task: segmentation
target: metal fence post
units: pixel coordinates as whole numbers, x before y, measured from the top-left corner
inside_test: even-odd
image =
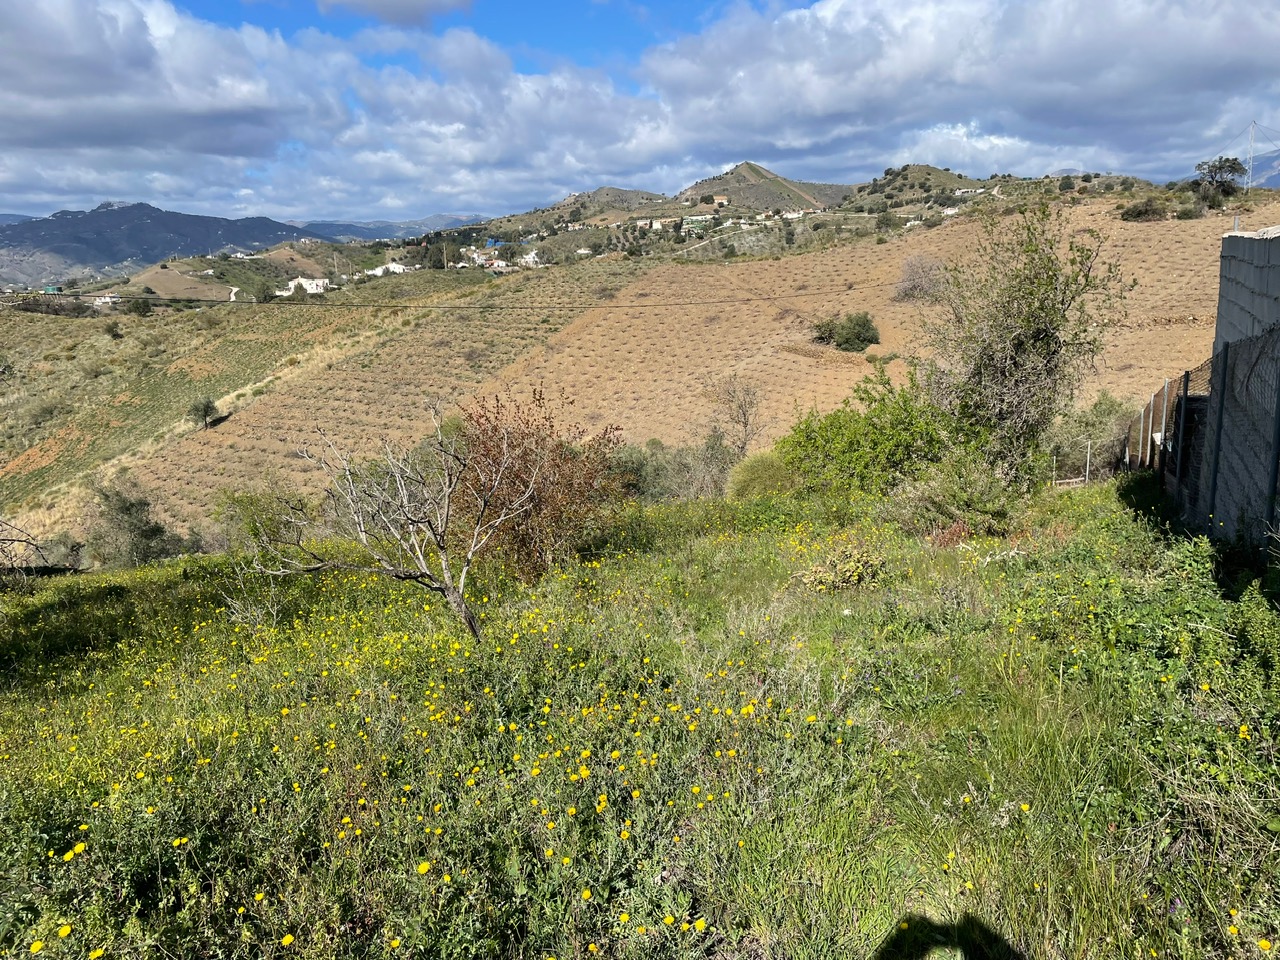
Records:
[[[1218,408],[1214,436],[1213,458],[1210,477],[1210,485],[1207,514],[1210,519],[1209,528],[1212,532],[1212,518],[1216,512],[1216,498],[1219,468],[1221,457],[1221,441],[1226,398],[1226,384],[1229,355],[1229,342],[1224,342],[1220,354],[1220,371],[1217,377],[1211,375],[1210,396],[1218,395]]]
[[[1178,449],[1175,459],[1176,479],[1180,488],[1184,480],[1183,473],[1184,448],[1186,441],[1186,413],[1188,402],[1189,391],[1190,371],[1184,371],[1182,389],[1182,401],[1179,411],[1177,430],[1177,439]]]
[[[1166,459],[1164,453],[1168,446],[1167,429],[1168,404],[1169,381],[1166,377],[1164,384],[1162,400],[1160,442],[1160,455],[1159,466],[1162,476],[1166,471]]]
[[[1277,392],[1273,415],[1273,431],[1267,505],[1266,506],[1266,527],[1268,532],[1274,527],[1276,508],[1277,484],[1280,479],[1280,376],[1277,376]]]
[[[1137,468],[1142,469],[1144,465],[1144,460],[1145,446],[1147,433],[1146,429],[1147,417],[1147,406],[1144,405],[1141,412],[1140,419],[1140,431],[1138,449],[1138,459]]]
[[[1156,463],[1156,396],[1161,391],[1156,389],[1156,393],[1151,393],[1151,401],[1146,405],[1151,412],[1147,417],[1147,437],[1143,447],[1147,452],[1147,471]]]

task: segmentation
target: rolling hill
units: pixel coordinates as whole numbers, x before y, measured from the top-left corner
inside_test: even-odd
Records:
[[[384,435],[411,442],[426,429],[425,401],[544,386],[567,394],[584,424],[621,424],[628,442],[695,443],[709,427],[708,379],[735,373],[760,389],[769,426],[762,443],[784,433],[802,409],[836,407],[871,368],[866,357],[812,344],[809,324],[837,312],[869,310],[882,333],[878,355],[907,355],[915,350],[921,308],[892,299],[906,260],[919,256],[962,261],[979,236],[975,220],[960,216],[937,228],[902,231],[880,244],[875,236],[828,238],[798,254],[694,261],[653,257],[590,260],[503,277],[468,271],[423,271],[371,280],[313,304],[225,303],[122,322],[112,336],[101,317],[58,318],[54,337],[49,317],[12,313],[0,327],[0,349],[18,372],[0,397],[7,415],[0,457],[0,504],[66,519],[78,509],[65,493],[105,464],[130,469],[174,518],[203,523],[222,488],[244,488],[269,475],[305,486],[315,480],[295,453],[321,425],[340,444],[358,447]],[[1126,276],[1139,278],[1125,321],[1111,332],[1097,373],[1084,392],[1140,396],[1208,356],[1213,338],[1220,236],[1230,216],[1125,224],[1107,198],[1067,207],[1073,227],[1102,229]],[[182,417],[198,396],[213,396],[231,416],[214,430],[194,430]],[[1247,216],[1250,226],[1280,222],[1280,203],[1270,197]]]
[[[727,196],[730,205],[760,211],[779,209],[786,211],[837,206],[855,191],[853,186],[836,184],[812,183],[785,178],[755,163],[743,162],[724,173],[692,184],[678,194],[678,199],[685,200],[721,195]]]
[[[454,228],[480,222],[483,218],[478,215],[434,214],[424,218],[408,221],[325,221],[289,222],[289,225],[338,241],[361,240],[366,241],[415,238],[432,232]]]

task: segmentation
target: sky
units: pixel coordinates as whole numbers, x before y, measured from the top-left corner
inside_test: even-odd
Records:
[[[438,213],[495,215],[546,206],[573,192],[607,185],[668,193],[748,159],[794,179],[855,184],[904,163],[930,163],[980,178],[999,172],[1033,177],[1064,168],[1133,174],[1160,182],[1188,175],[1200,160],[1247,153],[1250,122],[1280,129],[1280,20],[1259,0],[734,0],[706,3],[657,0],[0,0],[0,212],[40,216],[108,201],[140,201],[187,213],[288,219],[407,220]],[[1261,139],[1259,153],[1280,147]]]

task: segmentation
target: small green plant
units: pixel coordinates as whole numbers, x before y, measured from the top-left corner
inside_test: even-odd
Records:
[[[880,334],[869,313],[864,311],[840,317],[834,317],[819,321],[814,326],[814,342],[835,345],[840,351],[853,352],[861,352],[871,345],[880,343]]]
[[[840,546],[829,556],[800,575],[800,580],[810,589],[820,592],[830,592],[847,589],[875,582],[886,564],[883,556],[857,543],[847,543]]]

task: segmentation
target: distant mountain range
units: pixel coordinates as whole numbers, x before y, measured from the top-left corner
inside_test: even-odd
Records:
[[[301,238],[325,239],[321,235],[261,217],[234,220],[169,212],[144,203],[106,202],[89,211],[62,210],[47,218],[29,219],[0,227],[0,282],[34,284],[85,272],[106,274],[121,273],[171,257],[204,254],[229,249],[253,250]]]
[[[339,222],[283,223],[263,217],[232,219],[169,212],[144,203],[106,202],[88,211],[63,210],[43,219],[14,214],[0,214],[0,283],[34,285],[85,273],[109,275],[127,272],[165,259],[232,250],[250,251],[297,239],[340,240],[400,239],[476,221],[480,218],[438,214],[418,221],[350,223]]]
[[[1280,149],[1266,154],[1255,155],[1252,186],[1273,189],[1280,188]]]
[[[305,222],[287,221],[288,224],[338,241],[358,240],[367,241],[397,239],[406,239],[441,230],[445,230],[480,222],[486,218],[476,215],[435,214],[421,219],[408,221],[309,221]]]

